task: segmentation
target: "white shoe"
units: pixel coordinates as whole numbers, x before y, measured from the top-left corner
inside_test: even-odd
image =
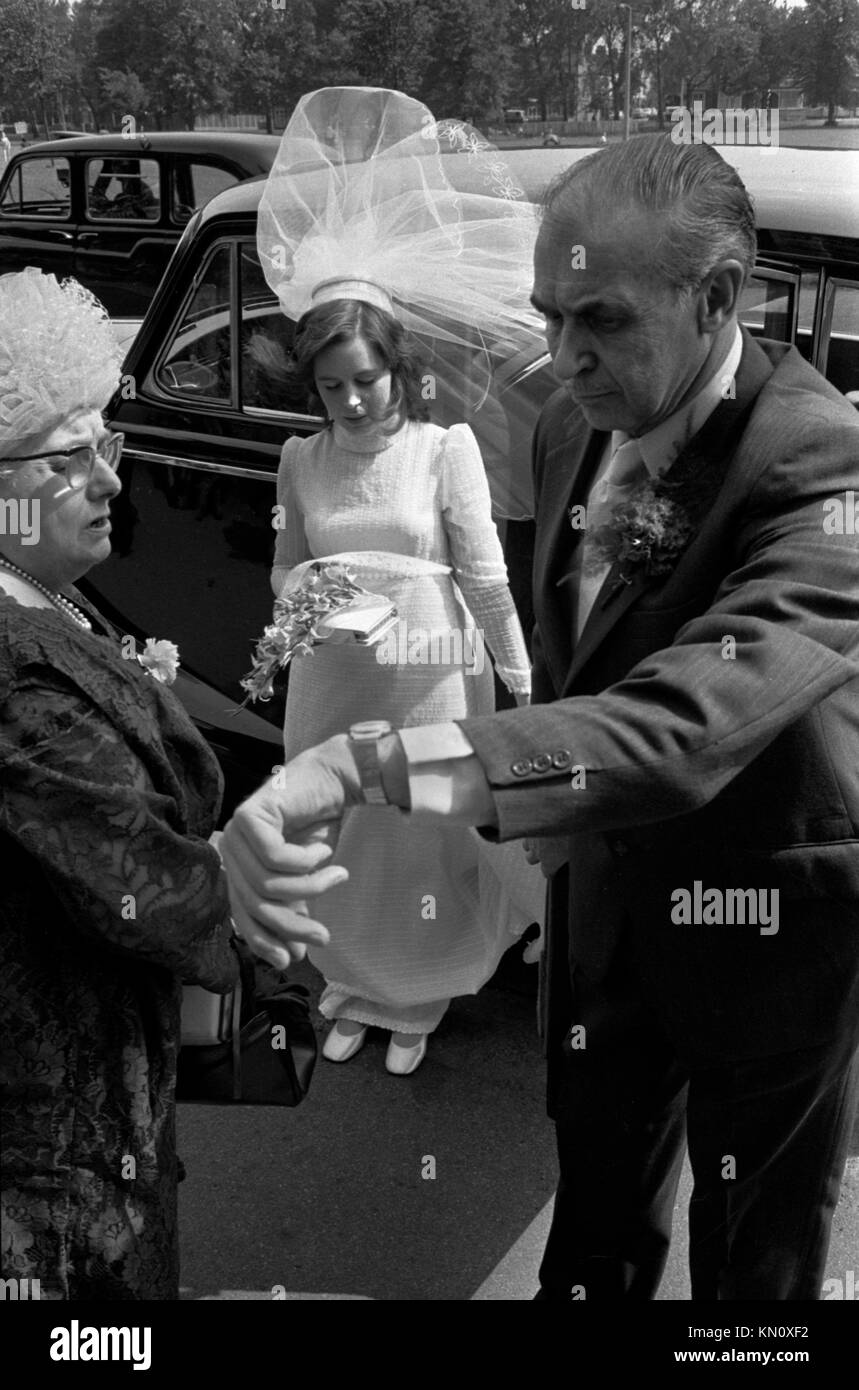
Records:
[[[386,1055],[386,1067],[389,1073],[400,1075],[407,1075],[412,1073],[419,1067],[423,1060],[427,1049],[427,1035],[420,1035],[414,1045],[406,1048],[395,1043],[392,1036]]]
[[[341,1032],[337,1021],[328,1034],[323,1045],[322,1054],[326,1059],[335,1062],[344,1062],[350,1060],[360,1049],[363,1045],[366,1037],[367,1030],[366,1026],[361,1027],[358,1032],[348,1034]]]

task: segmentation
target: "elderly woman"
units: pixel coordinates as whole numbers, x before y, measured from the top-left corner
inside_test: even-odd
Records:
[[[168,1299],[178,1297],[177,1208],[174,1095],[182,981],[224,993],[238,975],[220,856],[210,843],[222,789],[218,765],[167,686],[172,653],[141,654],[76,591],[74,582],[110,554],[110,503],[121,489],[116,473],[123,437],[109,434],[100,415],[119,379],[119,366],[110,327],[99,304],[81,286],[30,270],[0,277],[0,827],[4,868],[0,890],[0,996],[2,1000],[2,1277],[39,1279],[42,1299]]]

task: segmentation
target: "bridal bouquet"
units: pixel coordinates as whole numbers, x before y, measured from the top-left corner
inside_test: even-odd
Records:
[[[268,701],[273,697],[275,677],[296,657],[312,654],[314,646],[331,638],[335,632],[345,633],[362,645],[371,645],[379,640],[396,621],[396,607],[382,596],[370,593],[355,581],[351,572],[341,564],[313,562],[296,587],[283,593],[275,602],[272,623],[266,627],[256,646],[251,671],[239,683],[247,693],[243,706],[250,700]]]

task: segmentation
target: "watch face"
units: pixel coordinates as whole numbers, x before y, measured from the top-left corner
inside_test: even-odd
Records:
[[[354,724],[349,731],[349,736],[356,739],[366,740],[379,738],[393,730],[391,724],[385,720],[371,720]]]

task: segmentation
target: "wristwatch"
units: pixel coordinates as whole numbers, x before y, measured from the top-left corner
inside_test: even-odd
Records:
[[[382,783],[378,752],[378,739],[394,732],[392,724],[385,720],[372,720],[353,724],[348,731],[350,746],[359,770],[361,785],[367,804],[386,805],[390,804]]]

